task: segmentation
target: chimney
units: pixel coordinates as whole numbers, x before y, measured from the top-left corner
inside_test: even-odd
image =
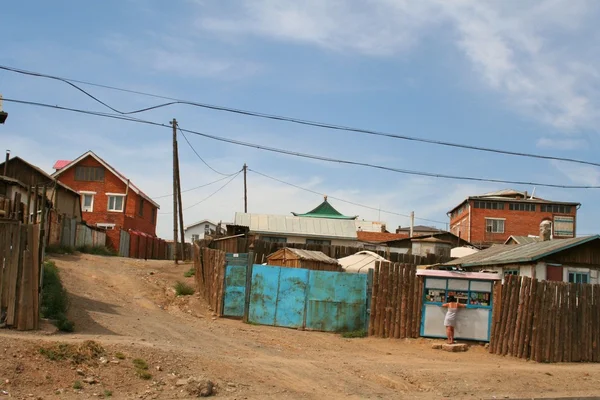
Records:
[[[547,220],[545,220],[541,222],[540,227],[540,239],[543,241],[547,241],[551,240],[552,222]]]
[[[7,176],[8,162],[9,164],[10,154],[10,150],[6,150],[6,156],[4,166],[3,175],[6,176]]]

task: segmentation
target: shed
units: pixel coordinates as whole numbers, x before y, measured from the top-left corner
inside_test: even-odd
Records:
[[[369,251],[361,251],[354,254],[337,260],[345,272],[354,273],[362,273],[367,274],[370,269],[375,268],[375,263],[378,261],[383,262],[390,261],[383,257],[373,252]]]
[[[267,265],[275,266],[279,266],[291,268],[302,268],[311,270],[328,271],[334,271],[341,272],[343,271],[337,260],[331,258],[319,251],[312,251],[285,247],[273,253],[267,257]]]

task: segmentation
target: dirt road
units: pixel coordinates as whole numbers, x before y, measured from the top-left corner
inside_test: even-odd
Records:
[[[76,324],[76,332],[72,334],[21,333],[4,331],[0,334],[0,351],[5,353],[0,360],[0,389],[15,397],[67,398],[98,398],[111,392],[113,398],[191,398],[178,381],[192,377],[207,378],[217,384],[217,397],[235,399],[273,398],[296,399],[346,398],[351,399],[392,398],[503,398],[589,396],[597,394],[600,366],[593,364],[539,364],[487,354],[483,347],[473,346],[467,353],[448,353],[432,349],[430,340],[345,339],[335,334],[250,325],[234,320],[214,318],[202,299],[196,295],[177,299],[172,287],[177,280],[193,282],[193,278],[184,278],[183,274],[191,265],[174,266],[171,262],[78,255],[55,258],[71,300],[69,316]],[[75,366],[65,360],[53,361],[40,354],[39,349],[55,342],[78,343],[86,340],[96,341],[107,350],[106,364]],[[148,362],[152,379],[140,380],[131,362],[136,357]],[[82,389],[73,389],[74,382],[93,375],[97,383],[83,384]],[[114,356],[122,352],[125,360]]]

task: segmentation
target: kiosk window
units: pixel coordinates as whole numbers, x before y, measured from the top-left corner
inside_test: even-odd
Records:
[[[445,290],[435,289],[428,289],[427,288],[425,301],[427,302],[444,303],[446,300],[445,295],[446,297],[446,292]]]
[[[459,303],[464,304],[468,304],[468,291],[448,291],[448,297],[453,296]]]
[[[470,299],[469,303],[470,305],[483,306],[490,306],[490,293],[472,292],[470,294]]]

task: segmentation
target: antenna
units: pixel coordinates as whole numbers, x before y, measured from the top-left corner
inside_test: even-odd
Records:
[[[530,200],[533,200],[536,188],[537,187],[534,187],[532,192],[531,195]]]

